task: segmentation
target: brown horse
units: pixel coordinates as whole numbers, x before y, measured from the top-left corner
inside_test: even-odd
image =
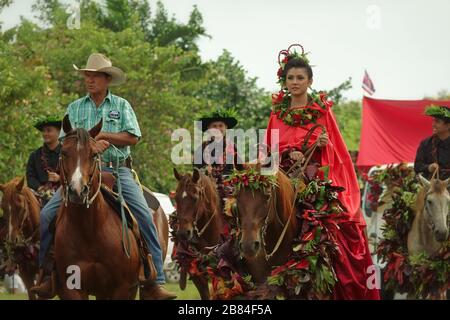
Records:
[[[253,190],[247,187],[242,188],[238,191],[236,199],[238,222],[241,235],[239,246],[241,252],[244,258],[245,264],[254,281],[258,284],[264,283],[270,273],[273,266],[277,266],[286,263],[290,252],[292,248],[292,242],[296,234],[298,226],[295,214],[294,200],[295,194],[289,178],[282,172],[278,170],[277,177],[277,186],[274,186],[270,189],[264,189]]]
[[[178,226],[177,234],[178,240],[189,242],[195,238],[195,240],[192,244],[198,251],[202,252],[205,248],[212,247],[218,244],[220,240],[220,235],[223,229],[224,220],[221,211],[221,204],[216,185],[212,179],[202,173],[198,169],[194,169],[193,174],[180,175],[174,168],[174,175],[178,182],[175,198],[176,201]],[[205,300],[209,299],[208,277],[193,276],[192,280],[200,293],[201,299]],[[180,287],[184,290],[186,275],[186,270],[181,270],[181,276]]]
[[[31,189],[26,186],[23,178],[17,177],[4,185],[0,185],[0,189],[3,193],[1,204],[6,224],[5,233],[5,247],[8,247],[7,252],[7,272],[14,272],[17,264],[19,269],[19,274],[27,289],[29,300],[35,300],[36,296],[30,292],[30,288],[34,286],[34,279],[38,271],[38,250],[36,245],[39,241],[40,207],[39,203]]]
[[[430,257],[435,254],[442,248],[443,244],[447,239],[449,234],[448,220],[448,216],[450,205],[450,195],[447,189],[450,182],[450,178],[444,181],[437,179],[433,179],[429,181],[419,174],[418,178],[422,185],[422,187],[417,196],[415,210],[415,215],[411,229],[408,235],[408,250],[410,254],[416,254],[424,250]]]
[[[55,261],[58,278],[58,295],[64,299],[88,299],[88,295],[94,295],[98,299],[134,299],[137,293],[139,276],[140,258],[136,240],[130,231],[129,237],[128,258],[123,246],[127,241],[122,241],[122,221],[106,201],[99,190],[101,179],[100,159],[95,148],[95,141],[93,137],[97,136],[102,127],[102,121],[88,132],[80,128],[72,130],[69,120],[65,117],[63,123],[63,128],[66,135],[61,148],[61,160],[60,164],[62,187],[65,195],[56,220],[55,243]],[[70,283],[72,275],[76,275],[77,270],[79,278],[79,287],[75,281]]]

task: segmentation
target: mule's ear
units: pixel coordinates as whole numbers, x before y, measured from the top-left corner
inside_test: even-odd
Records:
[[[196,183],[199,181],[200,177],[200,171],[196,168],[194,168],[192,180],[195,184]]]
[[[72,131],[73,130],[70,122],[69,115],[65,115],[63,121],[63,130],[65,134],[66,132],[66,134]]]
[[[16,187],[17,192],[21,192],[23,190],[25,183],[25,179],[26,178],[22,177]]]
[[[430,188],[431,185],[430,181],[429,181],[420,174],[419,173],[417,177],[421,185],[427,188]]]
[[[174,176],[179,182],[182,178],[182,177],[176,169],[175,167],[173,168]]]
[[[103,120],[100,120],[100,122],[90,130],[89,131],[90,136],[93,138],[95,138],[100,132],[102,128],[102,126]]]

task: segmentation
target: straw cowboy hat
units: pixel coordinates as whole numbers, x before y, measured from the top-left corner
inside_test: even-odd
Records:
[[[90,71],[93,72],[100,72],[105,73],[111,76],[112,78],[110,85],[120,85],[126,81],[126,77],[124,72],[120,69],[112,66],[112,63],[109,58],[108,58],[102,54],[95,53],[90,55],[86,64],[85,68],[81,69],[74,65],[73,64],[74,69],[80,72]]]

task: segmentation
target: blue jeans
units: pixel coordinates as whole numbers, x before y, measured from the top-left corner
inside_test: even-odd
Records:
[[[144,239],[152,256],[157,272],[157,276],[156,283],[161,284],[165,284],[165,278],[163,268],[162,251],[160,246],[156,228],[151,215],[153,212],[148,206],[139,185],[136,182],[130,169],[125,167],[120,167],[118,171],[124,199],[135,216]],[[49,224],[56,216],[58,210],[62,202],[61,189],[60,187],[55,194],[41,211],[40,232],[40,241],[39,264],[42,267],[46,255],[49,249],[53,236],[49,231]],[[107,171],[112,169],[106,168],[101,169]]]

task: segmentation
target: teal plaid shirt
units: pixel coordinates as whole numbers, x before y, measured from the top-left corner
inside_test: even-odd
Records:
[[[96,107],[95,103],[89,95],[79,99],[69,104],[66,114],[69,114],[69,119],[73,128],[82,128],[89,130],[97,124],[103,119],[103,123],[102,132],[116,133],[127,132],[139,138],[141,137],[141,133],[137,119],[133,109],[128,101],[118,96],[109,93],[99,107]],[[121,153],[110,147],[102,154],[102,161],[107,162],[116,162],[118,156],[120,160],[124,160]],[[130,154],[130,147],[118,147],[126,159]],[[61,129],[60,139],[64,139],[65,133]]]

